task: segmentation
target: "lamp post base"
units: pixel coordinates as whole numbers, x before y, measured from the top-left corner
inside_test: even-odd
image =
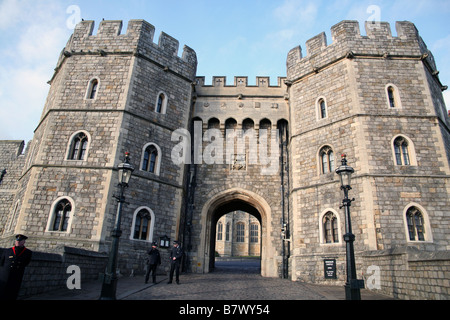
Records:
[[[99,300],[116,300],[116,299],[117,277],[113,277],[112,275],[104,274],[103,277],[103,282],[102,286],[101,293]]]
[[[362,280],[352,280],[352,282],[350,283],[346,283],[344,287],[345,287],[345,294],[346,300],[361,300],[361,295],[360,290],[361,286],[364,286],[364,281]]]

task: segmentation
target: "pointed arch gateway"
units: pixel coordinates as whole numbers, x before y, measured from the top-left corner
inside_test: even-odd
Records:
[[[272,230],[271,213],[271,207],[263,197],[251,191],[240,188],[234,188],[218,193],[205,203],[202,209],[202,228],[201,241],[198,258],[202,262],[204,274],[210,272],[214,266],[215,256],[214,254],[216,230],[216,225],[221,216],[240,209],[254,216],[259,220],[261,228],[261,275],[265,277],[278,277],[277,263],[275,257],[275,248],[272,247],[272,243],[270,236]]]

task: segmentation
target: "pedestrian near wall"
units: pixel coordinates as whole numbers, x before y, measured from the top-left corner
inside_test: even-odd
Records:
[[[151,272],[152,273],[152,277],[153,283],[157,284],[156,283],[156,274],[157,266],[161,264],[161,259],[159,250],[157,248],[157,242],[152,242],[152,247],[147,253],[149,256],[147,262],[147,270],[145,279],[145,283],[147,284],[149,279],[150,273]]]
[[[170,275],[168,284],[171,284],[173,280],[173,275],[175,271],[176,274],[176,283],[179,284],[179,277],[181,262],[181,260],[183,256],[183,252],[181,247],[180,246],[179,241],[174,241],[174,243],[170,253],[170,260],[171,264]]]
[[[25,241],[29,238],[21,234],[17,234],[15,241],[15,246],[4,251],[0,258],[0,300],[17,300],[17,299],[21,286],[25,269],[31,261],[32,251],[25,247]]]

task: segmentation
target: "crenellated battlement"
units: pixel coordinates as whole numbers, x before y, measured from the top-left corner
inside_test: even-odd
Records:
[[[285,95],[286,91],[285,77],[278,77],[277,81],[277,85],[270,85],[270,77],[261,77],[263,76],[256,77],[256,85],[249,85],[248,81],[248,77],[242,76],[234,77],[234,81],[233,84],[228,85],[226,76],[214,76],[212,79],[212,85],[205,85],[205,77],[195,77],[196,91],[198,95],[235,96],[241,99],[250,96],[267,96],[282,97]]]
[[[386,22],[365,22],[366,36],[361,35],[359,21],[342,21],[331,28],[332,43],[328,45],[326,34],[323,32],[316,36],[310,39],[306,43],[306,55],[303,57],[303,52],[300,46],[294,48],[288,53],[287,62],[287,72],[289,80],[294,80],[310,72],[316,72],[324,66],[344,57],[351,58],[358,56],[370,56],[383,58],[400,56],[407,57],[415,57],[419,58],[424,54],[430,54],[419,34],[417,29],[413,23],[406,21],[396,22],[395,29],[396,27],[397,37],[392,35],[390,24]]]
[[[103,20],[100,24],[96,34],[94,34],[95,21],[81,21],[75,28],[74,32],[66,46],[64,53],[65,57],[78,54],[98,54],[104,56],[111,54],[133,54],[155,62],[168,71],[170,70],[181,74],[190,79],[194,79],[197,65],[197,59],[195,51],[188,46],[184,46],[181,57],[178,56],[179,50],[179,41],[163,32],[161,32],[158,43],[154,43],[155,27],[144,20],[131,20],[129,21],[126,33],[122,34],[123,22],[119,20]]]
[[[284,86],[285,77],[277,77],[277,86],[272,86],[270,83],[270,77],[266,77],[260,76],[256,77],[256,85],[248,85],[248,77],[244,76],[235,76],[234,81],[232,85],[227,85],[227,78],[224,76],[213,76],[211,85],[205,85],[205,77],[200,76],[196,78],[196,85],[204,87],[275,87],[279,88]]]

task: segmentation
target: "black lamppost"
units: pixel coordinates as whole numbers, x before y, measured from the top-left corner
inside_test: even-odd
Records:
[[[113,196],[117,199],[118,203],[117,213],[114,227],[112,234],[113,241],[111,246],[107,268],[105,275],[104,274],[100,300],[116,300],[117,277],[116,270],[117,266],[118,250],[120,237],[122,233],[121,228],[121,222],[122,206],[125,201],[124,192],[128,185],[131,175],[135,168],[129,163],[129,155],[128,151],[125,155],[125,162],[118,165],[118,173],[120,193],[119,196]]]
[[[346,155],[342,154],[342,165],[335,172],[340,176],[341,188],[344,192],[344,198],[342,207],[345,207],[345,228],[346,234],[343,236],[346,243],[346,257],[347,279],[345,286],[345,292],[346,300],[361,300],[360,289],[361,282],[357,280],[356,271],[356,267],[353,244],[355,237],[352,231],[350,209],[351,204],[355,199],[350,200],[348,197],[348,193],[351,189],[351,176],[354,172],[353,168],[347,165]]]

